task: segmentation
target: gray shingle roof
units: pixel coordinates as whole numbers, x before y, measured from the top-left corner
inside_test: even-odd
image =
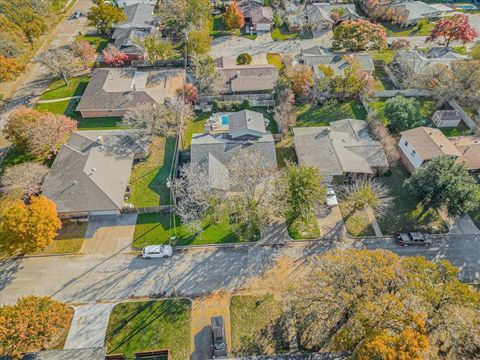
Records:
[[[278,69],[273,65],[236,65],[234,60],[229,59],[223,58],[216,59],[217,70],[225,84],[228,92],[244,92],[267,91],[271,91],[274,89],[278,76]]]
[[[77,131],[72,134],[65,145],[61,148],[54,162],[42,187],[42,193],[55,202],[59,213],[69,213],[108,210],[118,210],[122,208],[125,192],[128,184],[134,158],[139,154],[145,154],[148,144],[147,140],[141,133],[125,130],[100,130],[98,131]]]
[[[133,4],[123,7],[126,15],[126,21],[118,25],[117,28],[138,27],[150,27],[155,26],[156,20],[155,22],[154,9],[154,5],[147,4],[143,3],[136,3],[138,4]]]
[[[330,125],[325,127],[316,127],[294,128],[294,135],[295,147],[299,163],[317,167],[322,175],[328,180],[335,176],[340,176],[346,173],[373,173],[373,168],[377,168],[388,167],[386,156],[380,143],[372,137],[366,122],[362,120],[348,119],[331,122]]]
[[[421,1],[406,1],[401,3],[389,6],[396,8],[395,7],[405,8],[408,12],[407,21],[417,20],[425,18],[431,18],[442,13],[437,8],[433,7],[426,3]]]
[[[352,19],[360,18],[356,10],[355,4],[337,4],[320,3],[307,6],[306,10],[306,14],[308,19],[311,23],[326,22],[334,23],[331,16],[332,10],[341,8],[345,9],[345,14],[341,17]]]
[[[330,54],[325,51],[322,54],[322,48],[317,47],[305,50],[300,56],[300,59],[306,64],[312,67],[317,76],[323,76],[323,73],[318,69],[318,65],[323,64],[331,67],[335,75],[343,75],[345,69],[348,65],[344,57],[355,57],[358,61],[360,66],[363,71],[372,72],[374,71],[374,65],[373,60],[370,54],[366,53],[335,54]],[[320,54],[315,55],[315,51]]]
[[[143,49],[134,42],[137,40],[142,40],[152,32],[151,28],[144,28],[130,27],[128,28],[117,28],[112,35],[113,43],[114,46],[121,51],[127,54],[143,54]]]
[[[145,103],[162,103],[175,95],[177,89],[182,87],[185,74],[182,69],[150,68],[100,68],[95,70],[89,83],[76,109],[78,111],[109,110],[126,110],[131,109],[140,104]]]
[[[243,110],[238,112],[232,113],[228,115],[229,121],[229,131],[232,138],[235,138],[240,136],[249,134],[256,135],[260,136],[266,132],[263,113],[261,113],[249,110]]]
[[[228,165],[234,156],[240,153],[251,151],[261,154],[263,158],[272,168],[277,166],[275,146],[273,137],[270,132],[266,132],[255,140],[239,140],[233,139],[226,133],[222,133],[212,134],[208,133],[200,134],[193,134],[191,145],[191,161],[195,163],[202,164],[206,166],[208,170],[211,186],[219,189],[228,190],[229,186],[228,173]]]

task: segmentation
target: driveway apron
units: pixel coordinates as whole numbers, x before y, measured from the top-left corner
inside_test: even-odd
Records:
[[[110,303],[108,304],[97,304],[76,306],[72,324],[65,343],[64,349],[95,348],[104,346],[105,336],[109,318],[111,311],[115,304]]]

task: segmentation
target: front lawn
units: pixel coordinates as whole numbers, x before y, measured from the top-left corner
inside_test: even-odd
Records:
[[[367,114],[361,103],[354,101],[339,102],[334,100],[332,100],[322,105],[313,107],[309,104],[303,104],[296,107],[297,121],[296,126],[300,127],[315,126],[327,126],[330,122],[349,118],[365,120],[367,115]]]
[[[69,99],[71,100],[66,100],[48,103],[38,103],[35,107],[36,110],[42,111],[46,111],[51,112],[55,114],[63,114],[77,120],[78,116],[75,112],[76,107],[80,99]]]
[[[341,214],[342,215],[347,232],[350,236],[355,237],[374,236],[375,234],[373,227],[371,223],[365,210],[357,210],[353,213],[349,213],[349,211],[341,200],[339,202],[339,206]]]
[[[429,233],[440,233],[447,232],[448,228],[437,212],[433,210],[429,210],[423,213],[421,209],[408,191],[403,188],[403,182],[409,175],[403,165],[399,165],[398,167],[391,169],[391,175],[387,177],[381,177],[380,179],[390,190],[390,196],[394,197],[392,206],[381,216],[377,216],[377,220],[381,229],[384,234],[390,235],[396,232],[412,231],[416,230]]]
[[[243,356],[264,355],[268,355],[284,353],[289,350],[287,339],[286,323],[284,312],[283,303],[274,299],[273,295],[268,294],[259,296],[234,296],[231,298],[230,311],[232,341],[230,354],[237,357]]]
[[[406,28],[402,28],[387,22],[383,22],[382,25],[384,26],[387,33],[387,36],[398,37],[421,36],[428,36],[435,26],[437,24],[434,22],[429,22],[431,21],[423,23],[421,21],[420,24],[415,26]]]
[[[114,307],[111,313],[106,333],[105,346],[108,354],[122,353],[129,358],[134,357],[134,353],[151,350],[169,349],[173,360],[180,360],[189,359],[191,352],[191,300],[181,299],[183,300],[156,300],[152,301],[120,303]]]
[[[316,239],[321,236],[321,232],[318,223],[317,218],[313,215],[303,220],[299,218],[295,219],[287,219],[287,227],[289,236],[295,240],[308,239]]]
[[[97,53],[99,53],[108,46],[109,42],[109,39],[107,35],[82,35],[77,37],[77,39],[80,39],[85,40],[91,44],[96,50]]]
[[[138,249],[148,245],[157,244],[169,244],[169,239],[173,236],[177,237],[174,245],[182,246],[185,245],[195,245],[219,243],[231,243],[239,241],[235,233],[236,228],[234,224],[229,224],[228,220],[216,224],[206,225],[198,235],[195,234],[196,230],[191,227],[182,224],[178,216],[175,217],[175,227],[173,223],[174,214],[166,214],[152,213],[150,214],[140,214],[137,219],[137,223],[135,229],[133,246]]]
[[[63,79],[58,79],[53,81],[49,84],[48,89],[44,92],[40,98],[40,100],[49,100],[65,98],[75,96],[79,96],[83,94],[90,80],[90,76],[81,76],[77,77],[69,78],[69,85],[65,85]]]
[[[61,254],[78,253],[81,249],[84,241],[88,223],[84,222],[71,222],[67,221],[62,223],[62,227],[59,232],[53,243],[46,248],[42,250],[35,253],[36,254]]]
[[[281,27],[272,29],[271,34],[272,39],[275,41],[282,41],[292,39],[296,39],[300,37],[300,34],[297,32],[290,32],[286,24],[283,24]]]
[[[175,150],[175,137],[167,138],[167,139],[158,137],[153,139],[149,147],[149,155],[146,160],[135,165],[130,176],[130,194],[129,202],[133,204],[137,207],[145,207],[163,205],[171,204],[171,194],[170,190],[167,186],[167,180],[169,177]]]

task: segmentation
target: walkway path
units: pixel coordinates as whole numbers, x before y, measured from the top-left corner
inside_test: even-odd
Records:
[[[39,100],[38,102],[39,104],[44,103],[53,103],[58,102],[75,99],[79,99],[83,96],[70,96],[72,97],[67,97],[55,99],[45,100]]]
[[[480,231],[471,218],[470,215],[466,214],[462,216],[457,216],[453,218],[449,216],[443,212],[440,212],[440,214],[443,219],[447,224],[450,234],[480,234]]]
[[[374,230],[375,234],[375,236],[380,237],[384,236],[379,225],[376,218],[372,208],[369,206],[368,205],[365,209],[365,211],[370,222]]]
[[[110,314],[115,304],[96,304],[92,305],[81,305],[75,307],[75,312],[69,332],[66,341],[64,348],[67,349],[88,348],[103,347]]]

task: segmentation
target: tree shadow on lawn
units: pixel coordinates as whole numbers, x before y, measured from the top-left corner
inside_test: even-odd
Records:
[[[120,316],[121,321],[112,329],[107,329],[106,344],[116,336],[120,334],[124,329],[128,331],[127,335],[117,342],[114,348],[108,349],[110,353],[119,349],[143,331],[148,329],[154,322],[160,318],[169,323],[173,323],[179,320],[184,313],[190,308],[190,300],[159,300],[157,301],[148,301],[144,302],[129,315],[129,308],[139,303],[127,303],[115,305],[114,312],[118,306],[118,311],[120,315],[127,313],[128,317],[122,318]],[[129,324],[137,322],[139,316],[138,325],[131,330],[125,329]],[[154,349],[145,349],[139,348],[134,351],[150,350]],[[141,316],[145,311],[149,311],[146,316]]]
[[[341,102],[334,100],[333,101],[329,101],[322,105],[312,107],[311,105],[304,105],[297,108],[297,126],[328,126],[330,122],[347,118],[351,118],[364,120],[366,118],[366,114],[365,110],[360,103],[353,101]]]

